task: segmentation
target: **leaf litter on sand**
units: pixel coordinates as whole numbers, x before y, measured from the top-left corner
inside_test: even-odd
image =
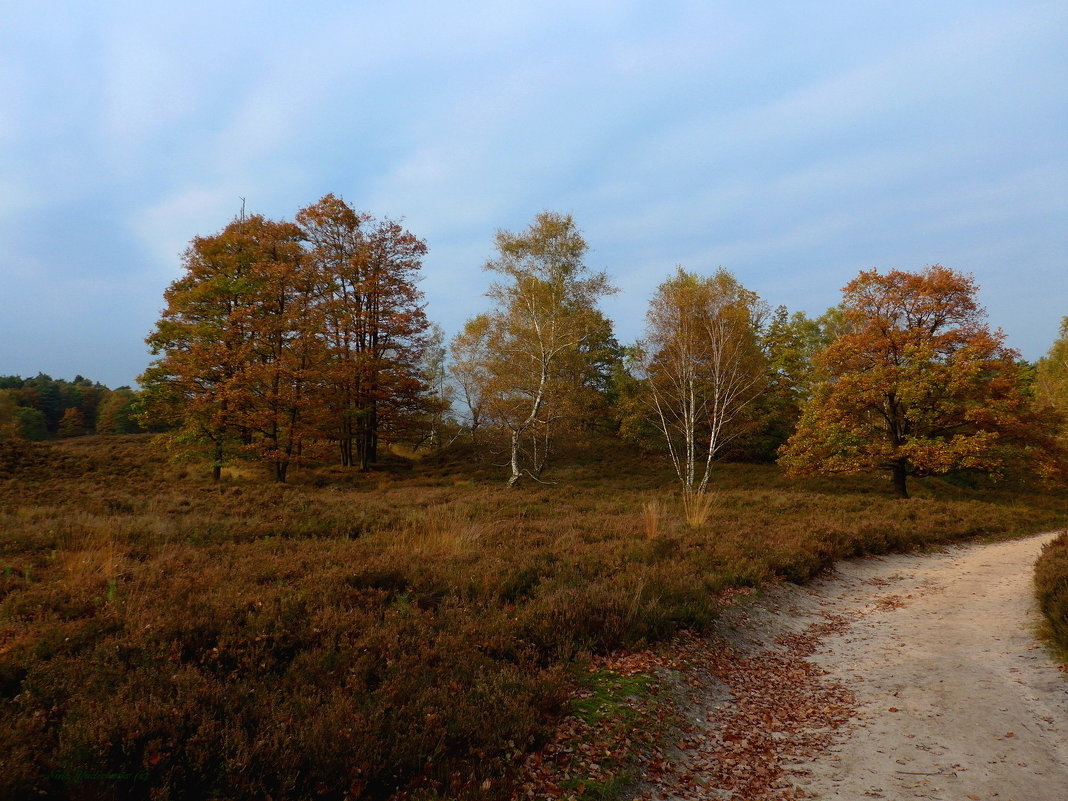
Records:
[[[722,638],[683,633],[656,650],[615,654],[597,661],[596,669],[655,677],[655,694],[629,700],[639,714],[622,725],[597,726],[568,718],[548,746],[527,759],[525,786],[514,798],[590,799],[595,798],[631,798],[646,801],[686,801],[715,798],[755,801],[793,801],[807,796],[791,779],[803,774],[790,765],[801,763],[828,747],[838,731],[855,714],[855,698],[845,687],[827,680],[825,671],[805,659],[816,651],[822,638],[842,630],[849,621],[845,617],[824,613],[822,619],[801,631],[779,635],[771,648],[739,648]],[[606,780],[606,768],[596,757],[607,752],[615,755],[615,767],[626,766],[618,784]],[[592,781],[575,783],[579,776],[593,777]]]

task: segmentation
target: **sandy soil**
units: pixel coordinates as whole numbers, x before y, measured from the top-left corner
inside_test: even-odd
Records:
[[[749,651],[773,653],[784,632],[801,632],[819,620],[836,619],[804,659],[826,671],[822,684],[846,690],[854,698],[852,719],[832,734],[830,746],[816,753],[788,760],[784,770],[799,797],[862,800],[962,799],[1009,801],[1066,801],[1068,797],[1068,677],[1035,637],[1039,616],[1033,599],[1032,568],[1043,544],[1057,535],[1052,533],[1003,543],[957,547],[935,554],[893,556],[842,563],[833,576],[804,588],[782,587],[748,609],[736,609],[723,634]],[[707,797],[725,797],[706,786]]]

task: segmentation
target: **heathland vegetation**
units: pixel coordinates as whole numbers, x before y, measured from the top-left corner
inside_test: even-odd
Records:
[[[378,221],[330,195],[284,222],[244,216],[190,245],[149,342],[156,354],[137,391],[39,377],[0,381],[0,798],[507,798],[519,781],[520,757],[538,748],[564,714],[591,655],[655,644],[685,629],[702,631],[740,587],[806,579],[841,558],[1063,526],[1064,374],[1056,346],[1037,368],[1025,363],[985,326],[973,280],[945,268],[860,274],[836,307],[817,319],[767,306],[725,270],[707,277],[679,269],[656,290],[643,341],[622,347],[596,303],[614,287],[585,265],[586,243],[570,216],[541,213],[526,231],[498,233],[488,311],[471,319],[451,343],[426,319],[416,282],[425,244],[394,221]]]
[[[200,467],[161,460],[150,435],[85,437],[44,444],[7,442],[0,456],[0,715],[0,798],[386,798],[405,790],[414,798],[508,798],[522,754],[544,742],[557,718],[568,712],[571,687],[585,679],[584,655],[657,642],[684,628],[702,630],[734,588],[777,579],[803,580],[840,558],[985,536],[1013,535],[1064,525],[1064,499],[1007,481],[920,479],[909,502],[896,501],[880,481],[864,477],[788,479],[773,465],[723,464],[715,476],[716,494],[699,525],[684,521],[671,466],[608,440],[572,445],[552,487],[531,482],[508,490],[496,464],[477,461],[468,445],[413,462],[395,456],[366,474],[333,466],[308,467],[280,485],[262,463],[228,466],[217,483]]]

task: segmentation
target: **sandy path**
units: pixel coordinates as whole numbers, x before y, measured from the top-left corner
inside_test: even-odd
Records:
[[[829,614],[848,620],[839,630],[823,636],[809,660],[827,671],[825,681],[853,692],[857,715],[836,737],[837,743],[808,762],[790,765],[791,781],[810,797],[826,799],[997,799],[1001,801],[1065,801],[1068,797],[1068,679],[1034,637],[1039,616],[1033,600],[1032,568],[1043,544],[1057,535],[1051,533],[1004,543],[956,547],[934,555],[900,555],[842,563],[833,577],[804,588],[785,588],[769,598],[764,610],[741,614],[736,631],[763,631],[764,645],[785,628],[797,629]]]

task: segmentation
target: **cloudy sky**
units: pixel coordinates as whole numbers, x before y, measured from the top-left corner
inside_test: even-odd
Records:
[[[676,263],[702,273],[725,267],[770,303],[817,314],[838,301],[841,287],[862,268],[915,269],[937,262],[975,275],[990,319],[1028,359],[1045,353],[1068,306],[1068,3],[1007,0],[816,2],[583,2],[404,2],[232,2],[0,1],[0,374],[84,375],[112,386],[133,382],[150,358],[143,340],[161,311],[163,289],[180,274],[180,254],[192,236],[216,233],[241,209],[286,218],[330,191],[377,216],[399,217],[429,244],[423,282],[430,317],[451,333],[486,305],[484,263],[497,229],[522,230],[542,209],[571,213],[590,242],[590,267],[607,270],[622,291],[604,305],[624,342],[639,337],[647,299]]]

